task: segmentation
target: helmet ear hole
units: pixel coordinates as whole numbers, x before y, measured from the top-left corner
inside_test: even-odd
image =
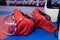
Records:
[[[36,24],[37,26],[40,22],[40,21],[39,19]]]

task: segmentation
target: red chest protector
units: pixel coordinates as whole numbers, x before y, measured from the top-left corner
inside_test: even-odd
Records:
[[[36,27],[41,28],[50,33],[54,32],[57,28],[57,27],[50,22],[51,20],[46,18],[41,12],[38,12],[40,11],[36,8],[34,11],[34,15],[36,26]]]
[[[23,16],[21,11],[17,9],[14,11],[14,16],[17,22],[16,31],[15,35],[28,35],[33,27],[34,27],[34,22],[31,20]]]

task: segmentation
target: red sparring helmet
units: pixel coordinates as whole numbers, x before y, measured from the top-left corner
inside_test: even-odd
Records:
[[[34,15],[36,26],[36,27],[41,28],[50,33],[54,32],[54,31],[58,28],[49,21],[51,21],[51,17],[49,20],[45,15],[45,13],[43,16],[43,14],[37,7],[34,11]]]
[[[16,31],[15,35],[28,35],[33,27],[34,27],[34,22],[31,20],[27,18],[31,18],[29,17],[25,17],[24,15],[20,10],[16,9],[14,11],[14,16],[17,22],[16,21],[17,25],[16,27]]]

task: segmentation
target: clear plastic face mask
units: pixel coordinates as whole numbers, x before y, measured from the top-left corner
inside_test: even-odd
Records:
[[[5,17],[2,24],[3,26],[3,33],[9,35],[14,35],[16,30],[16,25],[15,20],[13,15],[9,15]]]

